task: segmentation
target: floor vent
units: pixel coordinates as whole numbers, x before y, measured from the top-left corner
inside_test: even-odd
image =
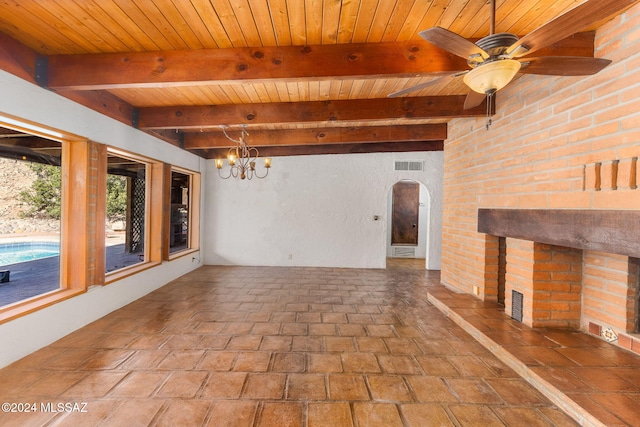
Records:
[[[396,160],[394,164],[394,171],[424,171],[424,161],[398,161]]]
[[[393,256],[396,258],[415,258],[415,247],[394,247],[393,250]]]
[[[512,306],[511,317],[515,320],[522,322],[523,312],[523,294],[512,289]]]

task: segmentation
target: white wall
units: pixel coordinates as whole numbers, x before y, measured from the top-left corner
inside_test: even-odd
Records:
[[[430,196],[430,215],[429,268],[439,269],[442,205],[443,152],[425,152],[420,153],[389,153],[279,157],[274,158],[269,176],[263,180],[242,181],[237,179],[224,180],[219,177],[212,160],[207,163],[205,238],[205,264],[240,265],[350,267],[357,268],[385,268],[388,218],[387,213],[388,193],[398,180],[409,179],[423,183]],[[394,171],[394,159],[425,161],[425,171],[421,173]],[[374,215],[381,217],[377,222],[372,219]]]
[[[0,325],[0,368],[131,302],[198,267],[199,263],[188,256],[169,262],[106,286],[93,287],[86,293]],[[0,85],[2,92],[0,99],[0,112],[78,135],[102,143],[107,144],[191,170],[204,172],[205,161],[187,152],[54,94],[0,70]],[[203,172],[203,195],[207,177]],[[195,257],[201,259],[203,253],[195,253]]]

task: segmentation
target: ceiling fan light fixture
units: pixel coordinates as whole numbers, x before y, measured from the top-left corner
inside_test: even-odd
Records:
[[[477,93],[483,93],[494,92],[500,90],[510,82],[520,69],[521,65],[519,61],[511,59],[502,59],[488,62],[478,66],[465,75],[464,79],[464,83]]]

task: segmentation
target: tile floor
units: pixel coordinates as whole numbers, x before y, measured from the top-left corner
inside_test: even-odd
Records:
[[[493,353],[529,382],[541,390],[561,408],[585,425],[630,426],[640,427],[640,356],[634,353],[608,343],[597,337],[576,331],[537,328],[532,329],[507,317],[501,307],[494,303],[480,301],[472,296],[456,294],[441,286],[432,286],[429,290],[428,300],[439,308],[486,347],[493,349]]]
[[[36,413],[0,413],[1,426],[37,426],[41,425],[108,426],[337,426],[572,426],[577,424],[428,301],[426,292],[439,286],[439,274],[398,261],[385,270],[309,268],[203,267],[126,306],[1,370],[0,375],[0,402],[36,403]],[[71,412],[46,412],[41,409],[59,409],[58,403]]]

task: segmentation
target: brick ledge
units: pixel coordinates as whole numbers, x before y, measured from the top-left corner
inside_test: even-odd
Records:
[[[585,409],[556,387],[541,377],[515,356],[507,351],[499,344],[490,338],[441,300],[447,298],[440,298],[431,292],[427,292],[427,299],[444,314],[450,318],[463,329],[498,358],[534,387],[552,402],[582,426],[596,427],[605,425]],[[458,294],[442,286],[436,292],[441,295],[449,293],[457,298],[473,298],[465,294]]]

